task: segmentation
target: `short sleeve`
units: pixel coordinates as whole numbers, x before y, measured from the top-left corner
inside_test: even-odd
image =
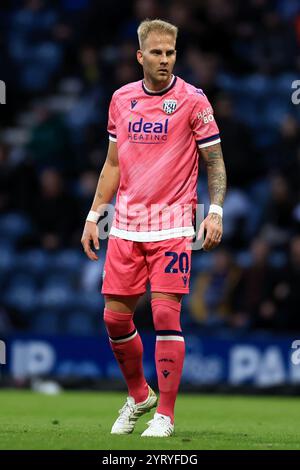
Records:
[[[215,120],[212,107],[209,101],[203,91],[198,88],[195,92],[196,94],[195,101],[190,118],[191,122],[191,126],[197,146],[200,148],[203,148],[217,143],[221,141],[218,127]]]
[[[115,97],[113,94],[109,107],[108,120],[108,124],[107,129],[109,136],[109,140],[115,142],[117,141],[116,122],[115,102]]]

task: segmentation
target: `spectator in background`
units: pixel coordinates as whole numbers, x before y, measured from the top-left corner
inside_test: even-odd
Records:
[[[204,44],[206,52],[217,51],[223,61],[225,68],[227,62],[234,63],[232,47],[233,42],[237,11],[237,2],[233,2],[220,0],[211,0],[204,2],[201,12],[201,16],[204,26],[204,32],[201,43]]]
[[[98,53],[95,47],[88,45],[86,45],[81,48],[80,53],[79,62],[80,60],[80,75],[83,79],[85,84],[88,86],[98,86],[101,78],[101,72],[100,65],[98,57]]]
[[[37,186],[37,180],[35,170],[29,158],[26,158],[19,162],[13,162],[11,156],[11,147],[0,142],[0,213],[13,212],[18,212],[22,211],[25,213],[29,210],[36,196]]]
[[[287,244],[290,237],[291,236],[293,220],[292,215],[293,209],[295,202],[288,183],[286,179],[281,174],[271,176],[271,193],[269,203],[265,211],[263,219],[265,223],[261,231],[264,238],[274,247],[283,247]]]
[[[64,185],[62,175],[55,169],[48,168],[43,171],[40,178],[40,191],[31,213],[32,221],[36,226],[37,235],[41,246],[47,250],[53,250],[78,245],[79,235],[77,231],[81,229],[81,223],[76,199],[67,193],[67,189]]]
[[[12,197],[13,199],[13,194],[11,190],[13,182],[13,168],[11,163],[9,160],[9,147],[6,145],[0,142],[0,213],[3,213],[12,210],[13,206]]]
[[[274,163],[274,154],[276,157],[278,171],[291,183],[291,190],[299,192],[300,170],[300,127],[295,117],[287,114],[282,121],[279,131],[279,141],[274,148],[272,153]]]
[[[98,180],[98,173],[92,170],[87,170],[81,174],[77,187],[77,194],[79,198],[80,204],[80,217],[82,221],[90,207],[91,202],[93,198],[95,190]]]
[[[300,312],[299,308],[300,304],[300,236],[298,235],[291,239],[289,247],[289,259],[287,265],[277,273],[277,281],[273,290],[273,308],[279,311],[282,329],[287,330],[300,332]]]
[[[235,264],[229,251],[223,248],[219,248],[213,255],[213,263],[210,271],[201,273],[196,277],[189,300],[190,304],[190,311],[192,319],[197,323],[203,326],[210,326],[214,327],[223,326],[228,323],[231,310],[232,295],[237,284],[240,278],[240,270]]]
[[[214,107],[216,118],[219,124],[220,130],[222,134],[222,144],[224,148],[225,161],[228,174],[228,181],[231,186],[245,189],[259,177],[262,175],[262,169],[261,160],[255,147],[252,137],[251,129],[235,117],[232,100],[228,94],[221,93],[217,96]]]
[[[249,267],[244,269],[234,291],[233,298],[233,314],[231,317],[231,325],[234,327],[244,327],[250,324],[254,327],[261,328],[271,328],[275,326],[276,316],[276,309],[272,302],[272,291],[276,278],[274,273],[274,269],[271,265],[269,260],[270,250],[269,244],[262,238],[255,238],[251,245],[251,263]]]
[[[170,2],[167,12],[168,17],[172,24],[177,24],[180,31],[180,37],[178,38],[177,49],[181,57],[185,56],[192,44],[198,44],[198,51],[200,46],[202,49],[206,43],[202,40],[204,36],[205,24],[197,19],[197,15],[195,13],[195,8],[187,3],[188,2],[176,1]],[[209,93],[207,93],[210,99],[211,97]]]
[[[50,166],[55,168],[68,174],[73,171],[73,166],[71,158],[71,153],[68,132],[61,116],[54,114],[48,109],[46,105],[40,105],[35,108],[36,119],[36,123],[32,130],[30,140],[27,149],[31,156],[38,171]]]
[[[20,84],[23,89],[29,92],[39,92],[46,89],[49,85],[51,78],[58,68],[61,63],[63,49],[55,39],[52,34],[58,22],[58,12],[54,9],[48,8],[43,0],[25,0],[23,9],[18,10],[13,13],[10,29],[9,42],[9,47],[13,61],[18,67],[20,75]]]
[[[254,61],[260,72],[269,75],[285,71],[290,71],[295,63],[295,59],[297,56],[296,42],[295,35],[295,30],[289,26],[289,23],[285,22],[276,11],[272,10],[265,13],[262,23],[262,27],[255,37],[253,56]]]
[[[218,55],[214,54],[211,52],[203,52],[197,47],[189,45],[187,48],[185,58],[185,65],[186,69],[184,73],[187,78],[198,87],[204,89],[209,100],[214,101],[220,90],[220,89],[216,82],[217,80],[217,74],[220,61]]]

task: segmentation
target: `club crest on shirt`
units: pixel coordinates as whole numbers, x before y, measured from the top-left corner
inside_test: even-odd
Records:
[[[164,112],[168,114],[172,114],[176,109],[177,105],[177,101],[176,100],[168,99],[166,100],[164,100],[163,107]]]

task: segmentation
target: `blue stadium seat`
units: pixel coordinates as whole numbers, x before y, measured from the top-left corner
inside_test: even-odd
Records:
[[[98,291],[94,292],[87,292],[81,291],[77,293],[76,298],[76,305],[83,311],[88,312],[95,313],[95,315],[101,315],[104,309],[104,299],[100,292],[100,288],[98,293]]]
[[[193,256],[192,263],[192,272],[195,274],[199,272],[201,272],[206,271],[211,269],[213,259],[212,257],[212,253],[205,253],[205,256],[203,256],[203,252],[202,250]]]
[[[4,296],[4,300],[7,305],[11,307],[15,308],[25,313],[29,313],[35,309],[37,304],[37,292],[32,286],[24,284],[24,285],[20,284],[20,285],[13,286],[9,288]]]
[[[37,249],[33,249],[19,255],[17,259],[17,265],[18,269],[37,274],[41,274],[47,271],[49,267],[50,260],[50,256],[45,250]]]
[[[73,250],[63,250],[61,251],[51,258],[51,269],[56,270],[60,270],[66,272],[75,273],[79,273],[82,265],[84,263],[85,259],[82,253],[78,250]]]
[[[66,323],[66,333],[70,334],[79,335],[92,335],[96,333],[96,328],[93,320],[87,312],[76,311],[69,314]]]
[[[37,311],[33,317],[31,328],[32,333],[41,334],[57,334],[61,333],[61,316],[60,312],[55,310],[54,311],[48,310],[43,311]]]
[[[235,257],[235,260],[239,266],[243,268],[248,268],[250,265],[251,267],[252,258],[251,260],[251,255],[250,251],[241,251],[237,253]]]
[[[281,96],[270,100],[265,104],[263,116],[264,122],[272,126],[276,127],[280,125],[286,115],[290,113],[292,104],[289,100],[283,100]]]
[[[5,273],[3,272],[7,272],[11,270],[15,267],[16,261],[16,256],[13,250],[4,245],[0,245],[0,254],[1,252],[0,259],[0,272]]]
[[[25,216],[21,214],[17,213],[10,213],[4,215],[0,217],[0,232],[2,237],[11,240],[15,241],[21,239],[25,235],[29,234],[31,232],[32,228],[30,220]]]
[[[23,287],[27,287],[32,289],[36,289],[36,282],[35,278],[32,274],[28,273],[20,273],[20,272],[16,270],[11,273],[11,275],[9,281],[9,287],[10,289]]]
[[[253,99],[256,98],[261,98],[265,96],[270,90],[271,80],[265,76],[264,76],[260,74],[253,74],[242,80],[244,81],[242,81],[244,93],[248,96]]]
[[[270,257],[270,261],[271,265],[275,268],[281,268],[285,266],[287,262],[287,259],[288,257],[286,253],[278,251],[274,252],[273,252]]]
[[[71,290],[72,281],[71,277],[65,274],[61,273],[62,272],[58,270],[56,271],[51,271],[50,274],[46,274],[43,281],[43,288],[47,289],[51,288],[62,287],[67,290]]]
[[[299,76],[296,75],[298,74],[290,73],[285,73],[273,78],[272,83],[272,93],[276,96],[280,96],[283,98],[289,98],[294,90],[293,88],[292,90],[292,83],[297,80],[299,80]]]
[[[40,307],[46,309],[68,309],[73,307],[76,301],[75,293],[69,287],[64,285],[54,286],[45,287],[39,294],[38,299]]]

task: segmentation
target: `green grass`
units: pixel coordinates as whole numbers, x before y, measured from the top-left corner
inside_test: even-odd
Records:
[[[48,396],[26,391],[6,390],[0,392],[0,449],[66,449],[104,449],[108,450],[141,449],[151,450],[156,449],[192,449],[196,450],[207,449],[300,449],[300,397],[271,397],[200,395],[179,395],[177,402],[175,435],[170,438],[161,439],[140,437],[141,432],[146,428],[146,422],[151,418],[152,413],[140,418],[132,435],[125,436],[110,436],[110,428],[117,415],[117,411],[124,402],[125,394],[97,392],[65,392],[57,396]]]

